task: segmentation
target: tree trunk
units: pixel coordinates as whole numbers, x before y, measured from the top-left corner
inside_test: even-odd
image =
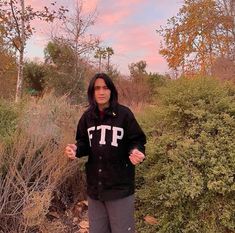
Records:
[[[17,102],[21,99],[23,90],[23,73],[24,57],[25,39],[25,9],[24,0],[20,0],[21,8],[21,23],[20,28],[21,26],[20,35],[20,45],[19,52],[18,69],[18,74],[17,81],[16,92],[15,101]]]
[[[107,68],[108,73],[110,69],[110,54],[108,52],[108,57]]]
[[[99,54],[99,72],[101,72],[101,56],[103,55]]]
[[[231,8],[233,20],[233,25],[232,32],[234,40],[235,42],[235,0],[231,0]],[[235,46],[234,44],[233,51],[233,57],[232,58],[234,63],[235,61]]]
[[[18,74],[17,79],[16,94],[15,100],[17,103],[21,99],[23,90],[23,65],[24,61],[23,57],[24,53],[23,51],[24,50],[20,51],[20,54],[18,64]]]

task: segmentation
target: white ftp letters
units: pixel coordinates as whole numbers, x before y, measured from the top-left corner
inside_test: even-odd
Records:
[[[90,147],[91,145],[91,139],[93,138],[92,135],[91,131],[94,131],[95,129],[100,130],[100,139],[99,144],[101,145],[105,145],[106,143],[106,130],[112,130],[112,140],[111,145],[117,147],[118,147],[118,143],[117,141],[122,139],[124,135],[124,131],[123,128],[117,127],[112,127],[108,125],[101,125],[96,127],[94,126],[87,129],[89,139]]]
[[[92,134],[90,132],[95,130],[95,127],[91,127],[87,129],[88,133],[89,141],[90,147],[91,145]]]
[[[106,133],[106,129],[109,130],[111,130],[111,126],[105,125],[99,125],[101,126],[97,126],[97,130],[100,130],[101,128],[101,137],[99,143],[100,144],[105,145],[106,143],[105,139]]]
[[[110,144],[113,146],[118,147],[117,139],[118,141],[118,139],[120,140],[122,139],[124,135],[124,131],[123,128],[117,127],[113,127],[112,143]]]

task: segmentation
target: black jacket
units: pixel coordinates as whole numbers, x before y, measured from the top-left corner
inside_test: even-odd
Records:
[[[129,154],[132,149],[136,148],[145,154],[145,148],[146,138],[144,133],[140,127],[130,109],[122,105],[118,104],[115,108],[109,108],[105,110],[104,118],[100,118],[98,109],[93,110],[89,109],[83,114],[78,124],[76,137],[77,145],[77,152],[76,156],[80,157],[88,155],[88,161],[85,166],[87,178],[87,191],[89,196],[94,199],[105,200],[111,200],[125,197],[134,193],[135,179],[135,166],[129,161]]]

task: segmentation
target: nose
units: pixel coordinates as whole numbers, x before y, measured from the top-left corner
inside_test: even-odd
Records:
[[[99,94],[104,94],[105,91],[104,88],[100,88],[99,90]]]

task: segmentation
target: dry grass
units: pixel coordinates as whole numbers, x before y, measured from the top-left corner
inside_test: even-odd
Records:
[[[39,100],[32,100],[27,103],[22,111],[18,128],[12,139],[12,143],[6,145],[0,144],[0,231],[7,232],[28,232],[36,227],[42,226],[46,220],[46,215],[48,212],[53,198],[55,194],[64,184],[67,179],[77,173],[80,178],[80,166],[78,161],[69,161],[64,155],[64,149],[66,144],[74,141],[76,126],[77,121],[79,117],[79,110],[67,104],[65,97],[61,98],[54,98],[52,94],[46,96]],[[84,187],[80,186],[81,192],[84,192]]]
[[[134,80],[129,80],[121,79],[116,81],[117,88],[118,90],[120,103],[122,103],[128,106],[129,106],[137,111],[139,110],[149,102],[151,98],[151,93],[149,85],[145,79],[139,79],[138,81]]]

